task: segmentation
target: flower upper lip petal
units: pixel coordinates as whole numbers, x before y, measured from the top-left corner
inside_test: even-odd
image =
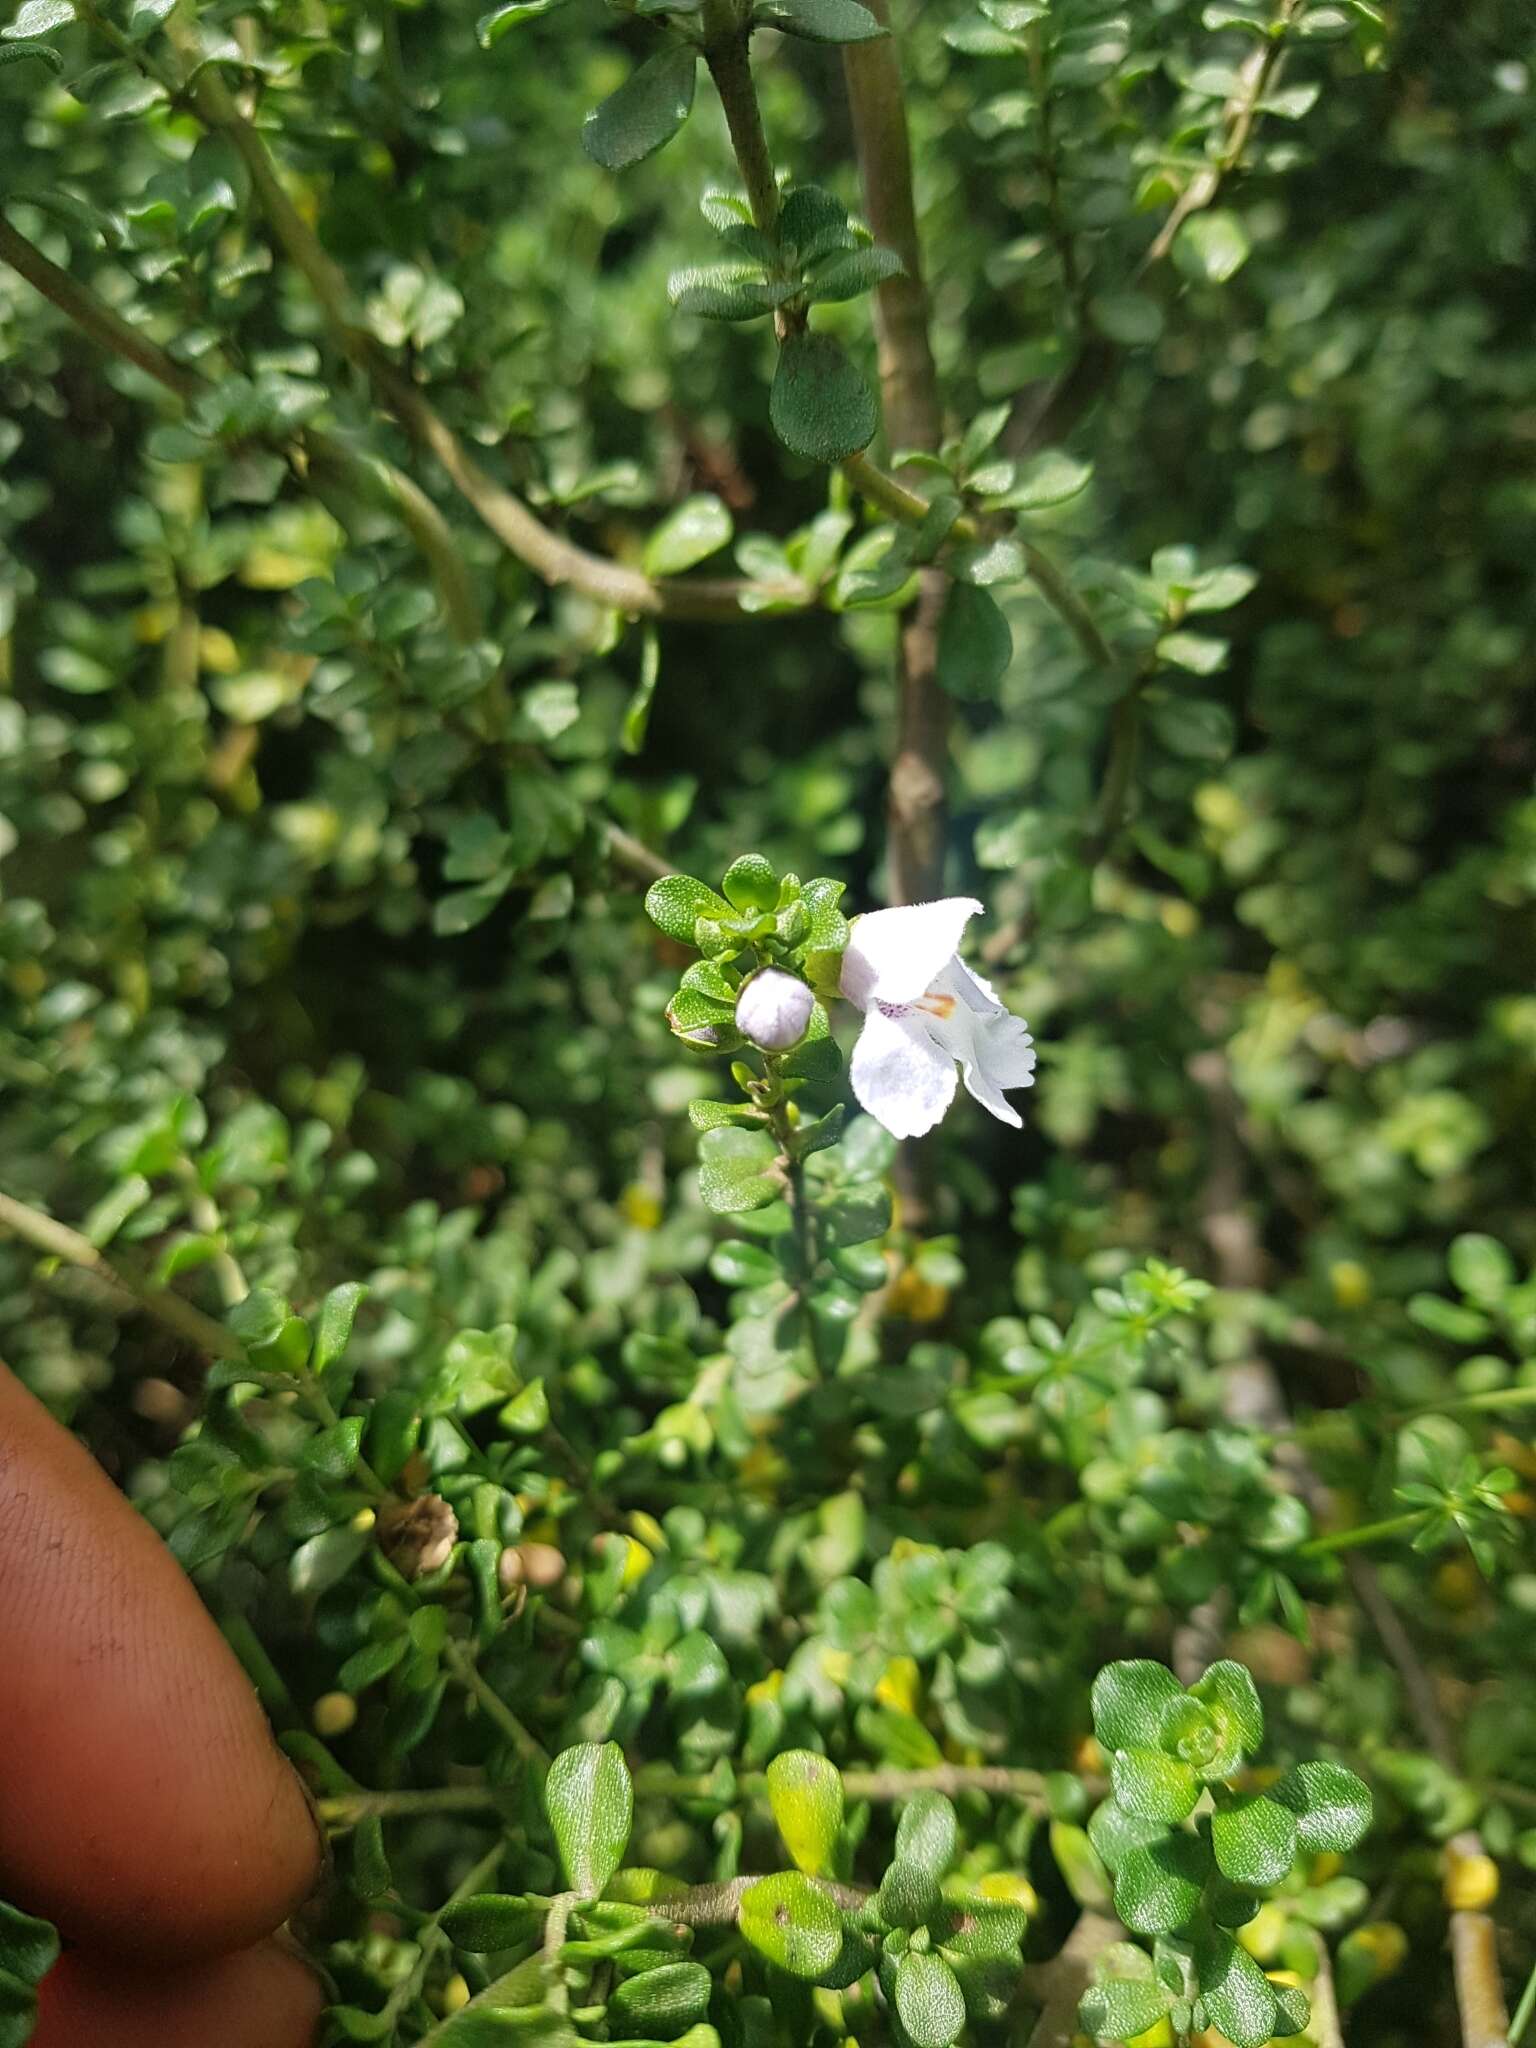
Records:
[[[841,985],[844,995],[865,1011],[875,1000],[899,1005],[915,1002],[927,991],[956,952],[969,918],[981,912],[984,906],[975,898],[956,897],[867,913],[854,922],[842,966]]]

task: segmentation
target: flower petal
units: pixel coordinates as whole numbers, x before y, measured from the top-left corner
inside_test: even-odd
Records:
[[[946,1017],[917,1011],[928,1034],[961,1065],[966,1088],[992,1115],[1018,1128],[1023,1119],[1004,1097],[1003,1089],[1032,1085],[1036,1061],[1032,1038],[1024,1022],[1010,1013],[997,999],[988,984],[957,959],[947,967],[936,985],[938,992],[957,999]]]
[[[915,1002],[929,989],[956,952],[968,920],[984,908],[976,898],[953,898],[867,913],[854,921],[841,972],[842,993],[863,1010],[874,1000],[900,1004]]]
[[[916,1016],[892,1018],[877,1008],[869,1010],[851,1061],[851,1085],[858,1103],[895,1138],[919,1137],[939,1123],[953,1098],[957,1087],[954,1060],[931,1039]]]

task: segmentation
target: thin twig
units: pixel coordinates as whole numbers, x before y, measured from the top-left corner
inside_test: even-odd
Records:
[[[1185,223],[1196,213],[1211,206],[1240,161],[1258,117],[1260,105],[1275,78],[1282,56],[1287,33],[1305,0],[1281,0],[1267,32],[1242,65],[1224,111],[1225,135],[1216,159],[1190,179],[1143,258],[1136,274],[1138,279],[1167,256]]]
[[[1310,2017],[1306,2032],[1316,2048],[1345,2048],[1331,1961],[1326,1941],[1322,1934],[1314,1932],[1312,1939],[1317,1962],[1317,1969],[1309,1988]]]
[[[545,1768],[549,1761],[548,1753],[479,1671],[473,1654],[464,1644],[449,1643],[445,1657],[454,1675],[478,1703],[487,1716],[507,1738],[524,1762]]]
[[[1215,160],[1196,173],[1177,200],[1135,270],[1136,283],[1169,255],[1180,231],[1192,215],[1212,206],[1239,165],[1258,119],[1264,97],[1275,82],[1287,31],[1305,0],[1281,0],[1265,35],[1241,68],[1223,112],[1224,136]],[[1087,336],[1073,362],[1043,394],[1019,402],[1003,438],[1009,452],[1019,457],[1062,441],[1109,384],[1121,360],[1123,351],[1101,335]]]
[[[638,877],[648,880],[661,879],[675,872],[674,865],[613,821],[604,821],[602,828],[609,854],[615,862],[627,868]]]
[[[743,1894],[761,1879],[757,1876],[742,1876],[728,1881],[691,1886],[687,1893],[656,1901],[656,1916],[679,1925],[700,1926],[733,1925],[738,1919]],[[843,1911],[856,1912],[866,1904],[871,1895],[868,1889],[814,1878],[809,1881]]]
[[[151,1285],[115,1265],[82,1234],[10,1196],[0,1193],[0,1227],[43,1253],[94,1274],[124,1306],[140,1308],[197,1349],[213,1357],[234,1359],[244,1356],[244,1348],[229,1330],[175,1293]]]
[[[704,54],[724,111],[735,157],[745,186],[755,225],[766,235],[774,234],[781,205],[770,151],[750,70],[750,24],[729,0],[706,0],[704,11]]]
[[[409,1818],[428,1813],[455,1812],[499,1812],[506,1799],[505,1791],[486,1785],[452,1785],[444,1787],[340,1794],[316,1799],[315,1806],[320,1819],[329,1828],[337,1830],[353,1828],[366,1818]]]
[[[1079,2001],[1091,1981],[1094,1961],[1104,1948],[1124,1937],[1124,1930],[1116,1920],[1085,1910],[1061,1950],[1048,1963],[1030,1968],[1026,1981],[1027,1989],[1042,2000],[1042,2007],[1028,2040],[1028,2048],[1068,2048],[1078,2033],[1077,2016]]]
[[[844,1770],[840,1777],[847,1799],[887,1804],[904,1800],[921,1791],[937,1791],[953,1797],[976,1791],[1044,1807],[1045,1779],[1037,1770],[995,1765],[970,1766],[942,1765],[923,1769]],[[639,1781],[640,1789],[651,1796],[706,1800],[713,1795],[709,1777],[675,1773],[665,1767],[643,1767]],[[733,1781],[735,1800],[767,1801],[767,1780],[764,1772],[738,1773]],[[1086,1780],[1090,1795],[1105,1788],[1095,1780]]]

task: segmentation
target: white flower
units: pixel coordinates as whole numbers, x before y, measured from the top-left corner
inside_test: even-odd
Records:
[[[758,1048],[772,1052],[787,1051],[801,1042],[810,1022],[815,998],[809,986],[801,979],[775,968],[764,968],[750,977],[740,991],[735,1013],[736,1027]]]
[[[1001,1091],[1032,1084],[1036,1058],[1025,1022],[1011,1015],[988,984],[958,958],[958,946],[968,920],[984,907],[975,899],[955,898],[870,913],[855,919],[841,969],[841,992],[864,1013],[865,1024],[852,1056],[852,1088],[858,1103],[896,1138],[915,1137],[939,1123],[955,1094],[957,1061],[969,1093],[997,1118],[1020,1128],[1023,1120]]]

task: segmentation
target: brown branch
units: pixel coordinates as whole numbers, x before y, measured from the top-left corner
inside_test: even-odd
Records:
[[[440,465],[454,487],[502,544],[551,586],[568,585],[625,614],[693,619],[738,619],[754,615],[742,608],[743,595],[764,594],[809,605],[814,596],[805,585],[763,586],[746,580],[660,581],[575,545],[545,525],[518,497],[484,472],[421,392],[399,372],[361,322],[347,280],[298,211],[260,133],[243,114],[214,66],[201,69],[190,91],[197,116],[210,131],[224,135],[244,163],[263,213],[284,254],[311,286],[336,346],[365,373],[377,394]],[[177,36],[175,15],[168,24]]]
[[[1309,1988],[1310,2017],[1306,2032],[1316,2048],[1345,2048],[1332,1965],[1325,1937],[1315,1931],[1312,1938],[1318,1968]]]
[[[903,273],[883,281],[875,292],[874,315],[887,437],[894,449],[937,450],[943,426],[913,190],[911,151],[897,41],[891,35],[844,47],[844,67],[868,222],[877,241],[901,258]],[[931,898],[942,886],[947,818],[946,787],[948,701],[937,680],[938,623],[949,584],[941,572],[928,568],[921,575],[918,605],[904,617],[899,633],[897,738],[888,784],[890,896],[897,903]],[[877,19],[889,28],[889,0],[869,0]]]
[[[1509,2023],[1502,1987],[1495,1924],[1486,1913],[1458,1909],[1451,1914],[1450,1937],[1463,2048],[1507,2048]],[[1474,1853],[1482,1853],[1477,1836],[1470,1837]]]
[[[205,387],[201,376],[175,362],[172,357],[76,280],[0,217],[0,259],[10,266],[93,340],[150,376],[185,402]]]
[[[458,544],[436,506],[412,479],[379,455],[357,449],[336,436],[311,425],[294,438],[293,446],[304,450],[311,464],[331,469],[368,495],[386,502],[409,532],[434,572],[448,619],[461,640],[474,640],[481,630],[478,608]],[[204,376],[182,365],[0,217],[0,257],[92,340],[147,373],[186,405],[213,387]]]

